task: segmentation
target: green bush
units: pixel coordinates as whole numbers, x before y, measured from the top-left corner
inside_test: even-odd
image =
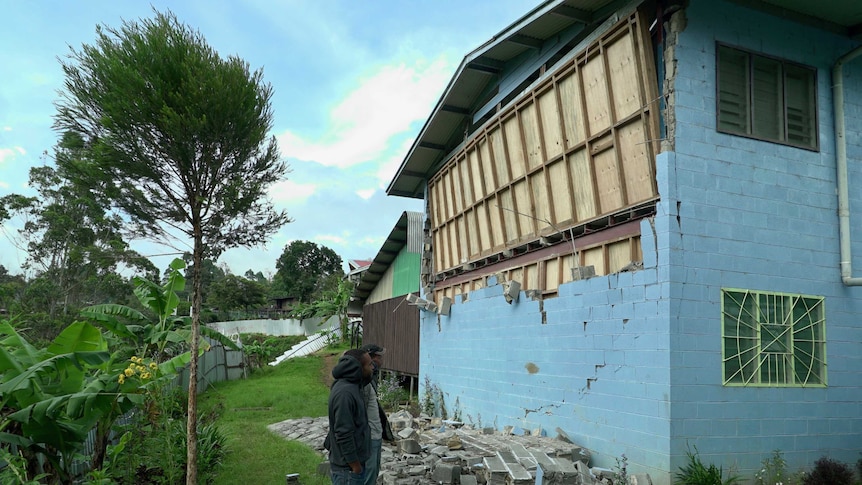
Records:
[[[276,357],[281,355],[296,344],[308,338],[303,335],[275,336],[270,336],[258,333],[242,333],[239,338],[243,344],[243,349],[248,359],[251,370],[261,369]]]
[[[187,457],[186,399],[187,393],[176,389],[164,393],[147,407],[146,414],[140,414],[119,431],[127,430],[132,432],[132,439],[125,445],[125,451],[115,458],[116,462],[112,464],[117,483],[139,485],[184,483]],[[224,457],[226,437],[215,424],[217,409],[199,416],[197,430],[198,472],[199,483],[210,483],[216,475]]]
[[[714,464],[704,465],[699,456],[696,447],[693,454],[690,449],[686,451],[688,462],[685,466],[681,467],[679,472],[675,474],[677,480],[675,483],[679,485],[728,485],[736,483],[740,480],[738,476],[731,476],[725,479],[723,476],[723,471],[721,467],[716,467]]]
[[[389,373],[381,378],[378,388],[378,398],[381,405],[385,411],[390,412],[396,410],[400,404],[409,401],[409,392],[403,386],[400,378],[395,373]]]
[[[804,479],[804,485],[854,485],[854,475],[849,465],[829,458],[824,456],[816,461],[814,468]]]

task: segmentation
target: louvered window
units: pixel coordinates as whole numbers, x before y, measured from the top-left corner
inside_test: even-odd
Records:
[[[816,71],[811,68],[719,44],[717,51],[718,64],[717,71],[717,131],[817,150],[818,146],[816,107]]]

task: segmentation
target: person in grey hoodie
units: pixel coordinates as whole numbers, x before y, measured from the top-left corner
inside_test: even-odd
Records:
[[[367,344],[359,349],[367,352],[372,359],[373,373],[370,384],[363,387],[362,391],[367,411],[371,437],[371,449],[370,458],[365,463],[365,485],[375,485],[380,471],[382,451],[382,440],[393,441],[394,437],[385,412],[381,406],[378,397],[378,393],[380,368],[386,349],[376,344]]]
[[[351,349],[344,353],[332,371],[332,375],[335,380],[331,388],[328,405],[329,422],[330,428],[324,445],[329,452],[331,479],[333,485],[361,485],[364,481],[364,464],[370,456],[371,446],[370,432],[365,404],[362,393],[362,387],[370,382],[373,372],[372,360],[368,353],[357,349]]]

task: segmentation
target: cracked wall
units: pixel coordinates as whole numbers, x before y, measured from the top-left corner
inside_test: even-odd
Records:
[[[449,316],[423,314],[420,355],[420,373],[441,384],[451,402],[457,398],[464,416],[482,416],[484,422],[532,430],[540,427],[550,434],[559,426],[577,443],[591,449],[599,466],[613,466],[614,457],[625,451],[632,463],[662,463],[665,458],[649,449],[658,436],[666,435],[668,424],[668,347],[662,298],[667,296],[667,287],[659,282],[656,241],[651,218],[640,221],[644,258],[643,269],[587,279],[561,285],[557,299],[532,300],[522,291],[518,299],[509,305],[505,300],[501,283],[492,279],[488,287],[470,292],[466,300],[456,300]]]

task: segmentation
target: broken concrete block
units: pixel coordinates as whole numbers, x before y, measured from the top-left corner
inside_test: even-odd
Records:
[[[415,454],[421,452],[422,448],[418,441],[414,439],[407,439],[403,440],[397,440],[397,446],[400,453]]]
[[[492,427],[486,427],[482,428],[482,433],[486,435],[491,435],[495,433],[495,429]]]
[[[504,426],[503,430],[503,434],[506,435],[512,435],[513,433],[514,426],[506,425],[508,426]]]
[[[596,276],[595,267],[591,265],[589,266],[583,266],[575,267],[571,268],[572,274],[572,279],[575,281],[590,278]]]
[[[407,427],[399,430],[395,433],[399,439],[418,439],[418,433],[415,429]]]
[[[614,471],[610,469],[599,467],[590,467],[590,471],[595,478],[602,479],[606,478],[613,479],[614,477]]]
[[[442,445],[441,445],[433,447],[428,452],[439,457],[444,456],[449,450],[448,446]]]
[[[435,482],[449,484],[458,484],[460,477],[460,466],[442,463],[438,463],[433,470],[431,478]]]
[[[486,482],[490,485],[501,485],[505,484],[506,478],[508,475],[508,471],[502,459],[498,456],[489,456],[483,458],[483,463],[485,470],[485,474]]]
[[[534,480],[531,474],[522,466],[518,463],[504,463],[508,470],[508,474],[506,478],[506,485],[531,485]]]
[[[507,450],[501,450],[497,452],[498,457],[505,463],[518,463],[518,459],[511,451]]]
[[[588,449],[578,446],[572,447],[571,456],[572,461],[582,461],[587,464],[589,464],[591,457],[591,453]]]
[[[410,476],[420,476],[425,474],[427,470],[425,466],[417,465],[418,466],[413,466],[409,467],[406,471],[406,474]]]
[[[459,478],[460,485],[478,485],[478,481],[476,476],[472,475],[465,475],[461,474]]]
[[[573,443],[573,442],[565,431],[558,427],[555,429],[558,434],[557,438],[563,441],[574,444]]]

